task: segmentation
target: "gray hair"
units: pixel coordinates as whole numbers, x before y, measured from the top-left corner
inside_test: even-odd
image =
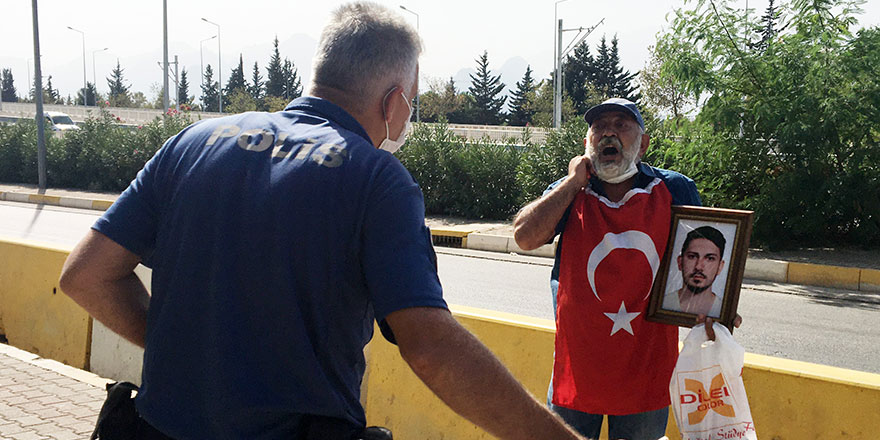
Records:
[[[416,74],[417,61],[422,49],[421,39],[416,31],[398,14],[388,8],[372,2],[355,2],[341,6],[333,12],[331,19],[322,32],[313,64],[313,82],[318,85],[335,88],[366,98],[384,95],[393,84],[411,84]]]

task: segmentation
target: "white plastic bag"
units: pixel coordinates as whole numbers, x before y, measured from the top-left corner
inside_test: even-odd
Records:
[[[707,343],[706,333],[703,324],[694,327],[686,338],[671,379],[670,392],[674,414],[683,440],[757,439],[741,375],[743,367],[745,350],[733,338],[729,331],[722,325],[714,322],[716,341]]]

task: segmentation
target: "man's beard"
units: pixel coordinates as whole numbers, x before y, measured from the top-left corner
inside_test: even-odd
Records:
[[[710,288],[712,284],[708,284],[702,287],[692,285],[685,280],[684,280],[683,284],[685,289],[693,293],[694,295],[699,294]],[[690,273],[690,277],[692,277],[698,272]],[[702,272],[699,273],[702,274]]]
[[[642,137],[638,137],[630,147],[624,148],[620,140],[616,137],[604,137],[598,143],[598,145],[589,144],[587,150],[593,169],[600,180],[610,183],[620,183],[635,174],[637,170],[635,166]],[[620,155],[617,161],[603,163],[602,158],[602,151],[608,148],[616,148]]]

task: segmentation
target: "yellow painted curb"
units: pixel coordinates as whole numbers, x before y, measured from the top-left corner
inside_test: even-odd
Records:
[[[114,203],[113,201],[101,200],[92,200],[92,209],[97,210],[101,210],[106,211]]]
[[[880,292],[880,270],[868,269],[862,269],[860,279],[859,286],[859,290],[863,291]]]
[[[860,269],[856,268],[851,268],[820,265],[805,263],[795,263],[793,262],[789,264],[788,273],[788,282],[796,284],[841,288],[852,290],[859,290]]]
[[[29,194],[28,199],[33,203],[37,203],[55,205],[59,205],[61,200],[61,196],[52,196],[41,194]]]

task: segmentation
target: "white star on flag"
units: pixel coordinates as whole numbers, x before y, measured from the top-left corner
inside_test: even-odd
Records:
[[[613,335],[622,329],[633,335],[634,335],[631,325],[631,321],[637,317],[641,312],[627,313],[623,300],[617,313],[603,313],[614,322],[610,335]]]

